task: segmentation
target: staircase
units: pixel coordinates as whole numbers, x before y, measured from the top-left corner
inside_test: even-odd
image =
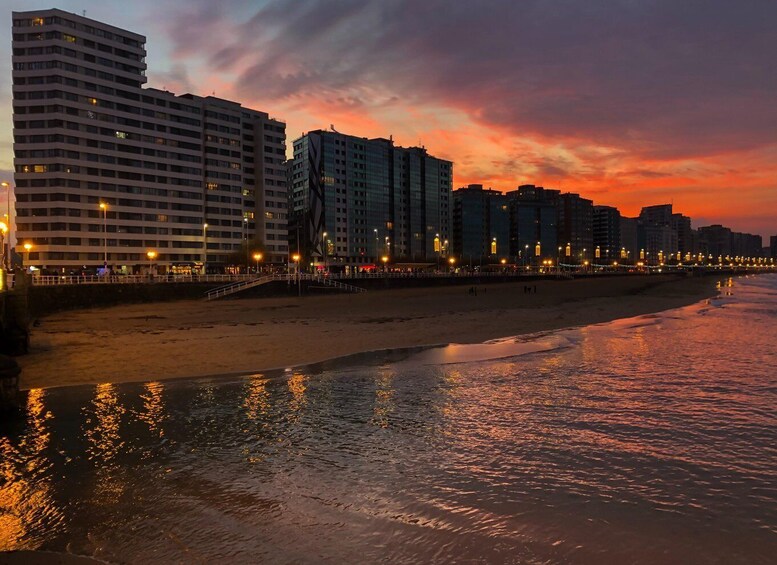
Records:
[[[326,277],[321,277],[323,278],[317,279],[321,282],[326,286],[330,286],[338,289],[353,293],[361,293],[366,292],[366,289],[345,283]]]
[[[206,300],[212,300],[226,296],[265,284],[276,280],[276,275],[269,275],[245,281],[241,281],[222,286],[211,290],[206,293]]]
[[[278,281],[294,282],[298,280],[294,275],[282,274],[269,275],[249,280],[232,283],[207,291],[206,298],[208,301],[220,298],[277,280]],[[321,282],[325,285],[344,291],[354,293],[359,293],[366,292],[366,289],[345,283],[326,277],[319,277],[308,274],[299,275],[300,280],[315,281]]]

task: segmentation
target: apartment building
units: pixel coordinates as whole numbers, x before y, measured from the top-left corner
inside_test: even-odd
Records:
[[[333,131],[315,130],[294,141],[294,159],[290,164],[291,210],[289,237],[293,251],[297,248],[305,262],[323,262],[329,265],[355,266],[380,265],[384,256],[393,263],[399,261],[438,261],[449,254],[452,237],[451,218],[452,163],[432,156],[422,147],[404,148],[395,146],[391,139],[366,139]]]
[[[58,9],[13,13],[13,96],[17,237],[26,265],[47,269],[68,270],[107,265],[114,270],[132,271],[154,265],[156,269],[217,267],[233,263],[241,250],[252,248],[264,251],[268,261],[285,261],[288,254],[287,233],[287,196],[284,160],[286,124],[265,114],[225,100],[146,88],[146,53],[144,36]]]

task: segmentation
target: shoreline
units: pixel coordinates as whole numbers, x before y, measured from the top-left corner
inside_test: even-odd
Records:
[[[134,304],[57,313],[44,317],[33,331],[31,353],[17,359],[22,367],[21,389],[178,379],[218,379],[333,363],[348,357],[385,353],[396,350],[440,347],[453,343],[468,344],[595,324],[688,306],[716,295],[715,277],[687,278],[653,276],[607,279],[549,280],[526,283],[502,283],[478,287],[478,296],[469,295],[466,288],[458,287],[385,290],[356,295],[336,295],[295,298],[260,298],[208,303],[190,300],[151,304]]]

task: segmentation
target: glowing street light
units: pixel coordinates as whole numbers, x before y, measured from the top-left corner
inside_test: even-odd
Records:
[[[256,263],[256,271],[258,274],[259,270],[259,263],[262,259],[263,258],[263,254],[259,252],[254,252],[253,257]]]
[[[108,207],[106,203],[100,201],[99,207],[103,212],[103,231],[104,237],[103,236],[104,259],[104,269],[107,269],[107,209]]]
[[[153,274],[152,267],[153,267],[152,262],[157,258],[158,254],[155,250],[148,250],[146,254],[149,261],[149,275]]]
[[[207,231],[209,226],[206,221],[203,225],[203,233],[202,231],[203,239],[203,243],[202,266],[202,273],[204,276],[207,272],[206,268],[207,258]]]
[[[30,259],[30,252],[33,247],[33,245],[29,242],[25,242],[27,243],[24,243],[23,247],[27,253],[27,260],[29,263]]]
[[[2,233],[7,242],[8,252],[4,254],[4,261],[6,268],[10,268],[11,264],[10,252],[12,235],[12,224],[10,200],[11,191],[11,187],[8,182],[3,181],[0,185],[6,190],[7,204],[5,217],[7,221],[6,230]]]

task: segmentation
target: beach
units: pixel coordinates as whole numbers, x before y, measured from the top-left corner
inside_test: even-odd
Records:
[[[478,285],[476,294],[467,286],[372,291],[361,294],[223,300],[210,302],[194,300],[126,305],[55,313],[37,320],[32,330],[30,354],[17,358],[22,368],[21,387],[25,389],[111,382],[151,381],[174,378],[261,372],[272,369],[300,366],[361,352],[450,343],[478,343],[492,339],[597,323],[680,307],[715,295],[715,279],[652,275]]]

